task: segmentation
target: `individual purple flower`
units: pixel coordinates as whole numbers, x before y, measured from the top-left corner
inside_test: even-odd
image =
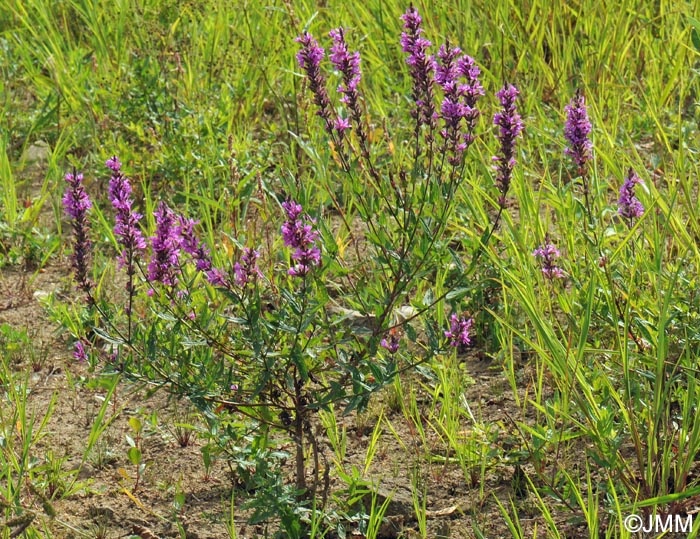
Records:
[[[130,182],[121,171],[121,164],[115,155],[106,162],[106,166],[111,169],[113,173],[109,183],[108,194],[111,203],[116,211],[114,232],[120,245],[123,249],[118,259],[120,267],[126,266],[128,275],[134,275],[133,259],[137,252],[146,249],[146,242],[138,225],[142,215],[133,210],[133,201],[131,197],[132,189]]]
[[[325,55],[324,49],[319,46],[315,38],[310,33],[306,32],[296,38],[295,41],[301,44],[302,48],[297,54],[296,57],[301,68],[305,71],[308,81],[310,89],[314,97],[314,101],[318,109],[316,114],[324,120],[325,128],[328,134],[332,135],[334,131],[334,124],[331,105],[326,88],[326,82],[320,70],[320,64]]]
[[[388,340],[386,337],[381,340],[380,345],[382,347],[389,351],[390,354],[392,355],[396,354],[399,349],[400,345],[400,339],[397,335],[395,331],[390,330]]]
[[[458,317],[456,314],[452,314],[450,320],[450,330],[443,332],[446,338],[450,339],[450,345],[454,347],[461,346],[468,346],[471,342],[469,332],[473,323],[473,318],[466,319],[465,317]]]
[[[87,301],[91,303],[91,292],[92,284],[88,277],[88,266],[91,243],[89,236],[89,226],[87,216],[88,211],[93,206],[83,184],[83,175],[75,172],[65,174],[65,180],[68,185],[62,201],[66,213],[72,222],[73,230],[73,250],[71,261],[79,288],[86,294]]]
[[[435,59],[427,54],[427,50],[431,46],[431,42],[423,37],[422,20],[415,7],[411,6],[401,18],[404,22],[403,28],[405,29],[400,40],[403,52],[408,54],[406,61],[410,68],[410,73],[413,80],[412,95],[416,108],[412,111],[412,115],[417,122],[416,129],[418,130],[421,125],[426,125],[432,129],[435,125],[436,114],[433,96],[432,84],[433,80],[432,75],[435,69]]]
[[[478,79],[480,72],[473,59],[465,55],[461,55],[461,49],[442,45],[438,54],[439,61],[435,73],[435,82],[443,89],[444,97],[441,107],[441,117],[444,123],[444,127],[441,134],[445,141],[445,149],[449,148],[453,154],[449,161],[452,165],[458,165],[462,160],[462,154],[474,140],[473,132],[480,112],[476,107],[477,100],[484,92]],[[461,82],[462,77],[466,78],[466,84]],[[467,129],[462,128],[463,123]]]
[[[635,194],[635,185],[644,183],[636,174],[632,168],[630,168],[627,176],[620,190],[620,195],[618,201],[618,214],[631,221],[642,216],[644,212],[644,207]]]
[[[566,154],[572,157],[577,167],[579,176],[586,176],[586,164],[591,158],[592,148],[592,144],[589,138],[591,127],[583,94],[580,89],[565,108],[567,119],[564,132],[568,145],[565,150]]]
[[[253,283],[257,278],[263,276],[257,266],[257,260],[261,254],[258,251],[248,247],[243,249],[240,261],[235,263],[234,268],[234,278],[237,285],[244,288],[248,283]]]
[[[504,209],[506,202],[506,196],[509,189],[512,176],[512,171],[516,163],[515,156],[515,143],[523,129],[522,121],[515,104],[519,92],[517,88],[509,83],[496,93],[501,103],[502,110],[494,115],[494,124],[499,127],[497,137],[500,143],[500,150],[499,155],[492,158],[496,164],[495,168],[497,172],[496,184],[500,192],[499,206]]]
[[[560,251],[552,243],[546,243],[541,245],[533,251],[533,256],[536,258],[541,260],[543,274],[546,278],[551,280],[555,278],[563,278],[565,273],[556,265],[556,261],[561,255]]]
[[[335,130],[341,135],[347,130],[351,129],[351,124],[349,119],[338,116],[338,118],[334,121],[333,125]]]
[[[173,211],[162,200],[153,214],[156,220],[156,234],[151,238],[152,250],[152,257],[148,266],[147,279],[151,282],[159,282],[168,286],[175,286],[178,282],[177,275],[179,271],[179,259],[181,240],[176,222],[176,217]]]
[[[88,361],[88,355],[86,350],[82,341],[79,340],[75,342],[73,356],[77,361],[86,362]]]
[[[303,207],[291,199],[281,204],[287,215],[288,220],[282,225],[281,230],[285,246],[296,249],[291,258],[297,263],[287,271],[291,276],[305,276],[312,268],[320,263],[320,252],[319,248],[315,246],[315,242],[319,235],[318,231],[314,231],[311,223],[315,222],[307,217],[302,216]]]

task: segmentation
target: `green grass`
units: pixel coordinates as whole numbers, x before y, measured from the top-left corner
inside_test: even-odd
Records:
[[[523,466],[540,536],[561,537],[568,514],[584,522],[589,537],[628,537],[619,524],[624,517],[648,507],[680,511],[688,498],[700,495],[695,462],[700,454],[698,355],[700,348],[698,149],[700,142],[700,7],[693,2],[623,0],[612,6],[593,0],[565,3],[543,0],[457,1],[438,9],[433,2],[414,2],[423,17],[427,37],[436,45],[448,40],[476,58],[486,92],[475,144],[469,150],[464,177],[441,235],[465,269],[496,211],[491,158],[497,148],[493,133],[494,94],[506,80],[518,85],[525,129],[509,199],[512,203],[466,283],[441,264],[405,296],[418,309],[447,293],[435,316],[435,328],[446,326],[449,309],[471,312],[476,321],[475,347],[502,369],[515,403],[508,420],[492,425],[463,399],[467,382],[455,357],[436,357],[420,379],[432,402],[424,410],[416,400],[421,387],[411,375],[398,386],[400,407],[423,452],[430,453],[428,438],[438,438],[445,463],[457,466],[485,503],[493,503],[513,537],[524,537],[521,501],[511,492],[499,496],[485,488],[487,471]],[[158,199],[165,199],[202,223],[205,241],[225,258],[239,246],[257,244],[275,251],[280,212],[268,202],[292,192],[319,215],[324,241],[344,247],[349,231],[331,231],[332,197],[351,215],[374,208],[368,181],[360,171],[349,189],[329,147],[296,61],[294,37],[307,27],[328,48],[327,30],[346,26],[350,45],[362,52],[363,91],[374,158],[389,167],[411,161],[410,79],[398,41],[406,5],[396,2],[226,2],[218,0],[119,2],[11,0],[0,4],[0,261],[5,265],[25,263],[30,270],[62,259],[56,235],[67,233],[61,207],[64,173],[75,167],[86,172],[88,190],[98,202],[94,237],[102,253],[96,275],[107,289],[115,242],[107,211],[105,159],[117,153],[133,177],[139,207],[151,229]],[[7,522],[21,511],[20,493],[30,455],[53,409],[35,417],[27,413],[27,377],[3,364],[0,435],[9,443],[0,445],[0,506]],[[563,148],[564,107],[579,87],[585,94],[593,127],[594,157],[590,179],[590,219]],[[631,227],[615,216],[618,191],[630,167],[645,181],[638,191],[647,213]],[[546,282],[531,252],[549,237],[561,248],[565,282]],[[347,435],[331,414],[321,417],[331,439],[338,474],[342,474]],[[53,310],[75,336],[90,323],[70,305]],[[41,141],[49,145],[47,160],[34,167],[23,160],[28,148]],[[98,444],[108,399],[86,440],[89,449]],[[28,533],[37,538],[49,512],[36,511]],[[376,534],[383,507],[373,498],[370,531]],[[380,413],[371,448],[376,452],[383,417]],[[517,448],[503,446],[504,433],[515,434]],[[417,465],[427,466],[437,455],[418,454]],[[558,463],[581,458],[577,472]],[[229,534],[236,537],[232,493]],[[369,296],[355,299],[354,308],[377,300]],[[15,424],[22,428],[20,440],[9,435]],[[362,480],[367,480],[372,459],[368,456]],[[326,526],[313,513],[314,530]],[[34,472],[43,481],[52,469]]]

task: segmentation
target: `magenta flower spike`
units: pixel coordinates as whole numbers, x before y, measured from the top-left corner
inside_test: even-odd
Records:
[[[565,273],[556,265],[556,261],[561,255],[560,251],[552,243],[547,243],[542,245],[533,251],[533,256],[536,258],[541,260],[542,268],[542,272],[545,277],[550,280],[557,278],[563,278]]]
[[[618,203],[618,214],[631,221],[642,216],[644,212],[644,207],[635,194],[635,185],[644,183],[636,174],[632,168],[630,168],[627,176],[621,188]]]
[[[584,95],[579,90],[569,103],[565,108],[567,119],[564,132],[568,145],[564,152],[571,157],[576,165],[579,176],[585,176],[587,162],[591,159],[592,151],[592,144],[589,138],[592,126],[589,120]]]
[[[505,207],[506,197],[512,177],[512,171],[516,163],[515,155],[516,141],[523,129],[522,121],[516,107],[516,101],[519,91],[515,86],[507,84],[496,94],[500,101],[502,110],[494,115],[494,124],[499,127],[497,137],[500,143],[500,151],[498,156],[494,156],[493,160],[496,164],[497,177],[496,184],[501,194],[499,198],[499,204],[501,208]]]
[[[178,282],[177,276],[180,270],[179,265],[179,258],[181,241],[174,212],[168,207],[166,203],[161,201],[154,213],[156,221],[156,234],[151,238],[152,252],[152,257],[147,270],[147,279],[151,282],[159,282],[168,286],[175,286]]]
[[[401,18],[404,22],[403,26],[405,30],[401,35],[402,50],[407,54],[406,62],[409,66],[411,76],[413,80],[412,95],[416,107],[412,112],[413,117],[417,120],[417,126],[426,125],[431,129],[435,127],[436,114],[432,90],[433,74],[436,66],[435,59],[427,53],[428,48],[432,45],[430,41],[423,37],[422,19],[415,8],[411,5]]]
[[[326,81],[320,69],[320,65],[325,55],[324,50],[310,33],[306,32],[296,38],[295,41],[301,44],[302,48],[296,55],[299,65],[306,74],[310,89],[314,97],[314,101],[318,109],[316,114],[324,120],[325,128],[328,134],[332,135],[336,127],[335,121],[333,119],[332,109],[326,86]]]
[[[320,249],[314,245],[319,235],[318,231],[313,230],[313,221],[302,215],[302,206],[292,200],[281,203],[289,219],[282,225],[281,230],[285,246],[295,249],[292,258],[296,264],[287,271],[291,276],[304,277],[312,268],[320,263]]]
[[[448,161],[455,166],[460,163],[464,152],[474,140],[473,132],[480,113],[476,106],[477,100],[484,92],[479,80],[480,71],[473,59],[466,55],[462,55],[459,48],[450,48],[443,45],[438,53],[438,62],[435,74],[435,82],[443,89],[444,97],[441,107],[440,114],[444,124],[441,134],[447,146],[454,154]],[[462,82],[462,78],[466,79],[466,83]]]
[[[360,60],[359,52],[350,53],[345,40],[343,28],[339,28],[330,31],[329,35],[333,40],[333,45],[330,50],[329,59],[337,71],[341,73],[343,79],[337,90],[342,96],[339,101],[348,105],[351,110],[358,100],[358,95],[357,88],[361,79]]]
[[[244,288],[247,284],[255,282],[257,278],[263,276],[257,266],[257,260],[261,254],[258,251],[248,247],[243,249],[240,261],[235,263],[234,268],[234,278],[237,285]]]
[[[114,233],[122,249],[118,259],[119,267],[126,267],[127,274],[131,277],[135,274],[134,260],[138,253],[146,248],[146,242],[138,224],[143,216],[133,210],[132,188],[129,180],[121,171],[121,164],[116,156],[106,160],[106,166],[112,170],[112,176],[109,183],[108,192],[109,200],[116,211]]]
[[[88,302],[90,302],[92,284],[88,277],[88,267],[91,245],[89,237],[89,226],[87,214],[92,206],[90,199],[83,185],[83,175],[75,172],[64,175],[68,186],[62,200],[65,212],[72,222],[73,230],[73,250],[71,261],[79,288],[86,294]]]

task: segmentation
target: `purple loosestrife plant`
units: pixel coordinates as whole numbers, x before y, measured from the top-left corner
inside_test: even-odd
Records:
[[[79,288],[85,293],[88,304],[93,302],[91,293],[92,285],[88,277],[88,266],[91,243],[89,237],[89,228],[87,216],[88,210],[93,206],[83,184],[83,175],[76,173],[74,169],[73,173],[67,173],[64,178],[68,185],[62,201],[65,212],[71,220],[73,228],[73,252],[71,260]]]
[[[444,332],[446,338],[450,339],[449,345],[455,347],[462,346],[466,346],[471,343],[470,336],[470,330],[473,324],[473,318],[466,319],[465,317],[459,317],[455,314],[452,314],[450,320],[450,329]]]
[[[630,225],[633,220],[642,216],[644,212],[644,207],[635,194],[635,185],[644,183],[636,174],[632,168],[630,168],[627,176],[621,188],[618,203],[618,214],[627,219]]]
[[[541,261],[543,274],[547,279],[552,280],[556,278],[563,278],[565,273],[556,265],[556,261],[561,255],[560,251],[552,243],[546,243],[541,245],[533,251],[533,256]]]
[[[114,156],[106,161],[106,166],[112,170],[112,176],[109,182],[108,195],[110,201],[116,212],[115,219],[114,233],[122,250],[118,258],[118,266],[126,268],[127,280],[126,288],[129,298],[126,310],[127,315],[131,314],[134,288],[135,262],[139,255],[146,247],[146,242],[138,224],[143,216],[132,209],[133,201],[131,197],[132,189],[130,182],[121,171],[121,164],[118,157]]]
[[[422,126],[427,125],[431,132],[435,127],[437,115],[434,104],[432,82],[436,65],[434,57],[427,54],[428,48],[432,45],[430,41],[423,37],[422,19],[415,7],[411,6],[401,18],[404,22],[403,26],[405,30],[401,35],[401,43],[403,52],[407,54],[406,62],[410,68],[410,73],[413,80],[412,96],[416,106],[411,115],[416,121],[416,136]]]
[[[308,221],[314,222],[306,217],[302,216],[303,207],[291,199],[281,204],[287,215],[288,220],[282,225],[281,230],[285,246],[295,249],[292,258],[296,264],[287,271],[291,276],[304,277],[312,268],[320,263],[320,249],[314,245],[319,234]]]
[[[151,238],[152,244],[152,257],[148,266],[147,279],[151,282],[159,282],[167,286],[175,286],[178,282],[177,275],[179,271],[179,260],[181,240],[174,213],[162,200],[154,213],[156,221],[156,234]]]
[[[505,207],[507,195],[512,177],[512,171],[516,163],[515,155],[516,141],[523,129],[522,121],[515,104],[519,92],[517,88],[511,84],[507,84],[496,94],[501,104],[502,110],[494,115],[494,123],[499,129],[497,136],[500,143],[500,150],[499,155],[492,158],[496,165],[497,176],[496,184],[500,192],[500,196],[498,202],[501,209]]]

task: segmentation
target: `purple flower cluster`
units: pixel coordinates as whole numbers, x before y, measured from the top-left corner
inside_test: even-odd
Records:
[[[404,22],[403,26],[406,31],[402,33],[400,41],[403,52],[409,54],[405,61],[410,67],[410,73],[413,80],[412,94],[416,107],[412,114],[417,121],[417,128],[424,124],[434,129],[437,115],[434,107],[432,84],[436,63],[434,57],[427,54],[427,50],[431,46],[431,42],[423,37],[422,20],[415,7],[411,6],[401,18]]]
[[[618,202],[618,213],[623,217],[630,220],[641,217],[644,212],[644,207],[635,194],[635,185],[644,183],[630,167],[627,177],[621,187]]]
[[[261,277],[261,273],[257,265],[257,260],[261,254],[258,251],[248,247],[245,247],[243,251],[240,261],[235,263],[234,270],[235,281],[238,286],[243,287],[250,283],[253,283],[259,277]]]
[[[88,362],[88,354],[82,341],[79,340],[75,342],[74,347],[73,357],[78,361],[83,362]]]
[[[533,251],[533,256],[536,258],[541,259],[542,265],[542,274],[548,279],[561,278],[565,277],[563,271],[556,265],[556,261],[561,255],[560,251],[552,243],[545,243]]]
[[[502,110],[494,115],[494,124],[500,128],[497,137],[500,143],[500,155],[493,157],[497,172],[496,184],[500,191],[499,204],[501,208],[505,207],[507,193],[509,189],[512,176],[512,171],[516,163],[515,156],[515,141],[520,135],[523,129],[522,121],[515,104],[519,91],[515,86],[508,84],[498,91],[496,95],[500,101]]]
[[[143,216],[133,210],[132,189],[130,182],[121,171],[121,162],[114,156],[106,161],[106,166],[112,170],[112,176],[109,183],[108,192],[109,200],[116,211],[114,232],[118,242],[123,247],[118,259],[119,267],[126,267],[127,274],[130,278],[135,274],[134,263],[134,258],[138,252],[146,249],[146,241],[138,225]]]
[[[317,113],[324,121],[326,131],[332,135],[334,130],[340,127],[339,132],[349,128],[349,124],[332,120],[332,109],[326,86],[325,79],[322,74],[320,68],[320,64],[326,54],[324,50],[310,33],[306,32],[296,38],[295,41],[301,44],[302,48],[297,54],[296,57],[300,66],[306,73],[310,89],[314,97],[314,101],[318,108]]]
[[[179,247],[194,260],[197,271],[204,273],[208,282],[215,286],[228,287],[228,278],[226,272],[213,266],[210,251],[206,245],[198,239],[194,231],[194,227],[198,224],[198,221],[180,216],[178,216],[179,224],[176,232],[179,238]]]
[[[359,106],[359,94],[357,88],[361,79],[360,60],[359,52],[350,53],[345,40],[343,28],[340,28],[329,31],[329,35],[333,40],[333,45],[330,50],[329,58],[334,67],[342,74],[342,81],[337,90],[341,95],[340,101],[347,105],[356,124],[360,125],[361,117],[361,112]],[[350,127],[349,122],[339,116],[335,123],[336,130],[341,132]]]
[[[450,330],[443,332],[446,338],[450,339],[450,345],[454,347],[460,346],[466,346],[471,343],[470,336],[470,330],[473,324],[473,319],[471,318],[467,319],[463,317],[459,318],[456,314],[452,314],[450,320],[451,323]]]
[[[73,230],[73,244],[72,265],[75,272],[75,278],[80,288],[90,301],[92,284],[88,277],[88,263],[91,244],[89,237],[89,229],[87,215],[88,210],[93,206],[83,185],[83,175],[75,172],[65,174],[65,180],[68,185],[62,201],[66,213],[72,222]]]
[[[315,222],[302,215],[303,210],[301,205],[292,200],[289,200],[281,204],[287,215],[287,219],[282,226],[281,230],[285,246],[296,249],[291,258],[297,263],[287,271],[290,275],[303,277],[311,270],[312,266],[317,266],[320,262],[320,249],[314,245],[319,234],[308,221]]]
[[[180,248],[186,253],[191,256],[194,261],[197,270],[206,273],[212,269],[212,264],[209,249],[199,240],[194,231],[194,227],[198,224],[198,221],[180,216],[179,217],[179,224],[177,228],[177,233],[180,239]]]
[[[86,221],[87,211],[92,208],[92,204],[88,195],[83,186],[83,175],[75,172],[65,174],[65,181],[69,184],[62,200],[65,212],[73,221]]]
[[[338,88],[339,93],[344,94],[340,101],[347,104],[351,102],[352,94],[356,93],[361,77],[359,52],[349,53],[344,36],[344,31],[341,27],[330,31],[329,36],[333,39],[334,43],[330,50],[329,58],[333,65],[344,77],[343,83]]]
[[[384,337],[380,342],[380,346],[388,350],[391,355],[394,355],[399,350],[400,344],[400,340],[395,329],[389,330],[389,338]]]
[[[168,207],[166,203],[161,201],[154,214],[156,221],[156,234],[151,238],[152,252],[152,257],[148,266],[147,279],[151,282],[159,282],[168,286],[175,286],[178,282],[177,275],[180,271],[179,264],[179,259],[181,244],[181,239],[174,212]]]
[[[567,119],[564,132],[568,145],[565,150],[566,155],[571,156],[577,166],[579,176],[585,176],[586,172],[586,164],[591,158],[592,148],[592,144],[589,138],[591,130],[591,124],[589,120],[584,95],[578,90],[576,95],[565,108]]]
[[[451,164],[455,165],[459,164],[463,153],[474,140],[473,132],[480,113],[476,107],[477,99],[485,93],[479,81],[480,70],[473,59],[466,55],[461,55],[461,51],[458,47],[452,48],[442,45],[438,54],[439,61],[435,74],[435,82],[443,89],[444,97],[441,107],[441,114],[444,124],[441,134],[452,151],[453,156],[450,160]],[[462,121],[466,123],[466,131],[462,131]],[[460,81],[461,76],[466,79],[466,84]]]

